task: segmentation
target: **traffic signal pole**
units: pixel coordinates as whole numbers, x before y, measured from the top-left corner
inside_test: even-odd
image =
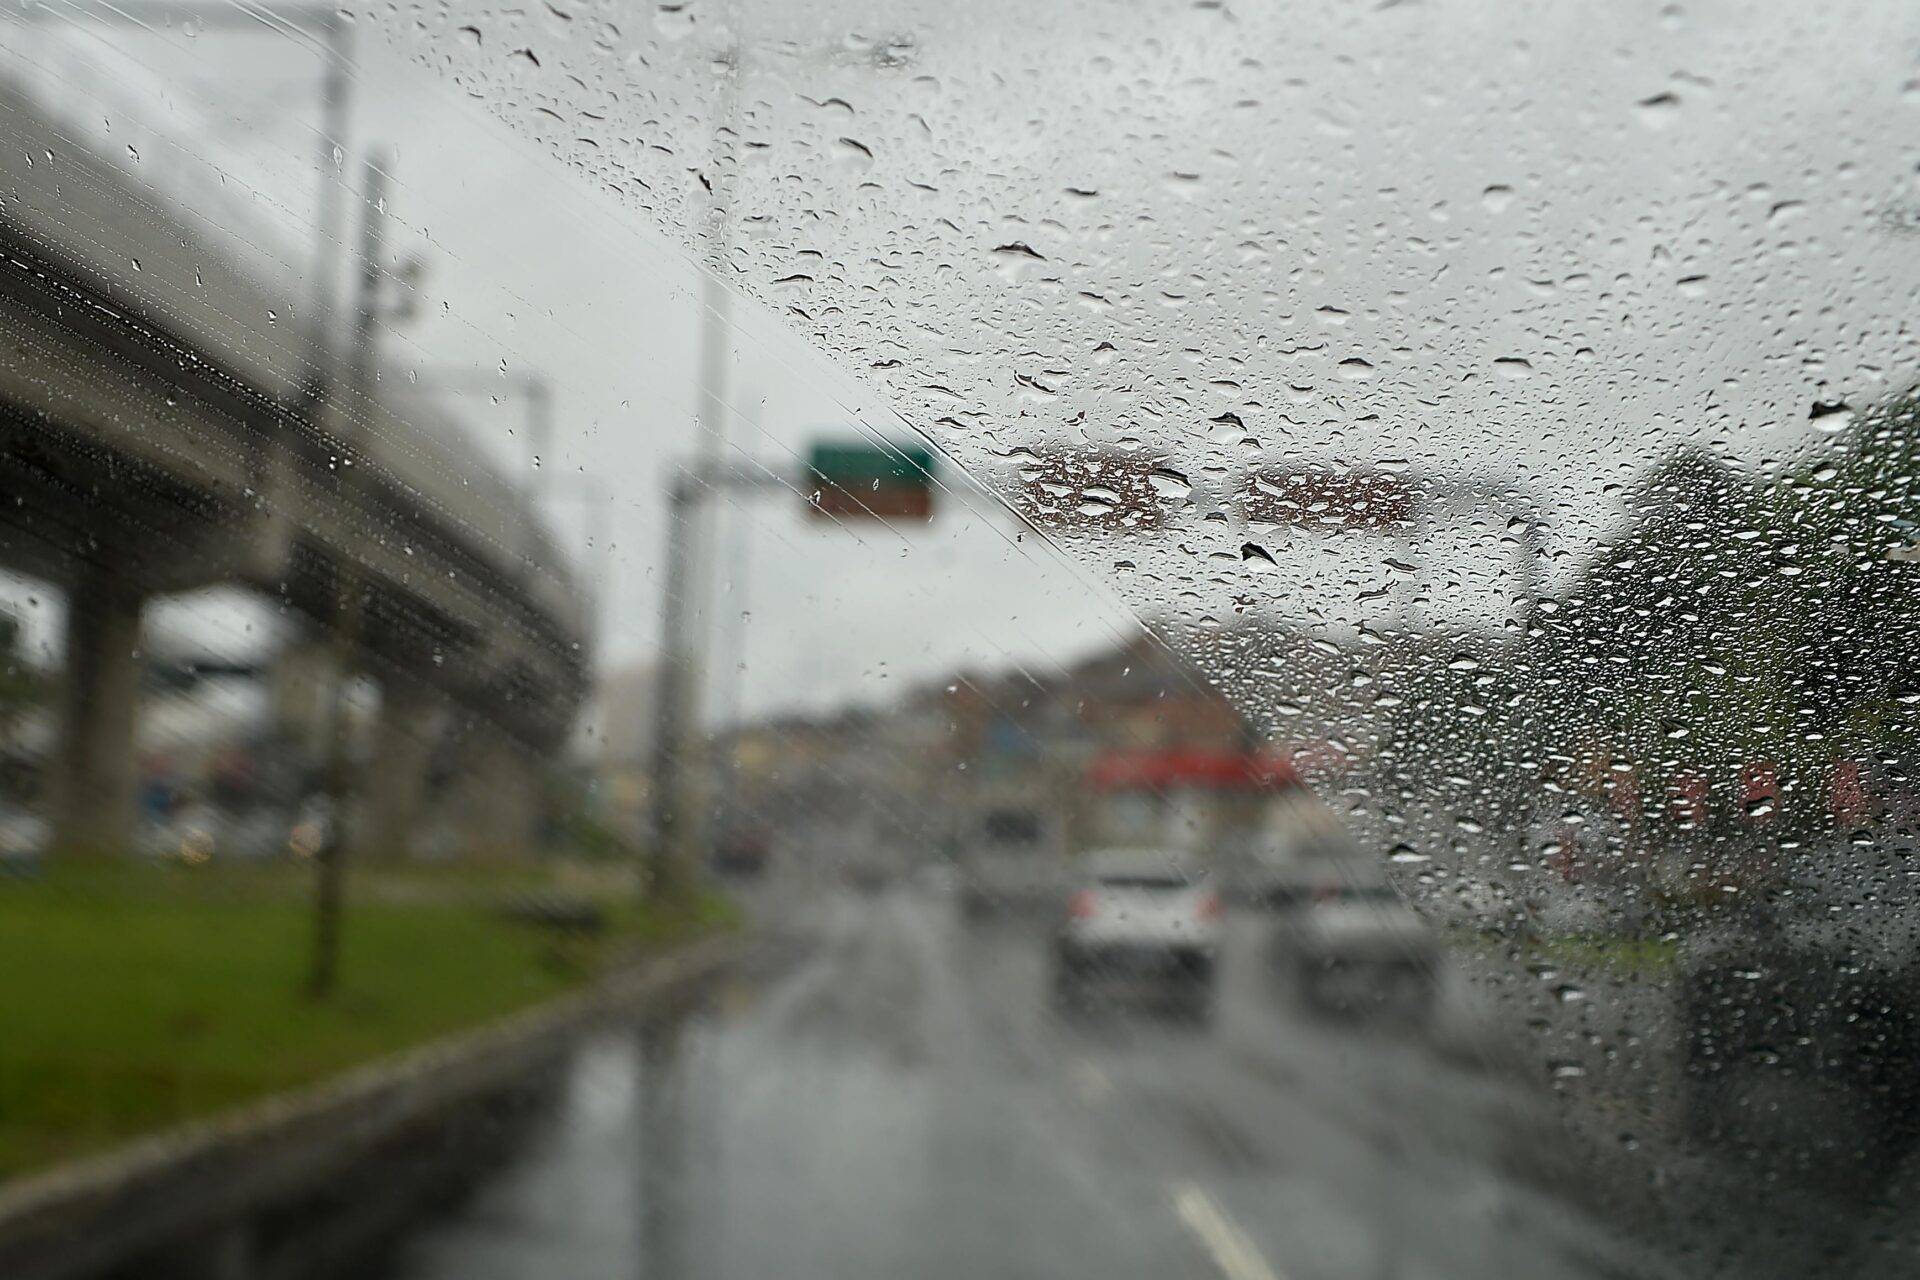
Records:
[[[705,798],[689,786],[698,722],[705,638],[712,631],[702,623],[708,562],[701,539],[713,523],[707,519],[706,503],[719,495],[773,495],[802,499],[814,516],[836,523],[865,519],[925,521],[933,511],[933,454],[925,446],[864,440],[851,444],[816,444],[806,465],[794,472],[750,460],[733,464],[706,454],[692,467],[676,466],[668,478],[666,548],[651,754],[650,837],[646,871],[646,891],[667,895],[683,894],[691,887]]]
[[[647,854],[646,887],[648,893],[676,897],[690,890],[700,841],[701,797],[689,788],[688,752],[692,747],[691,729],[697,726],[701,661],[699,601],[694,594],[694,581],[703,551],[700,534],[707,525],[705,505],[711,498],[726,493],[777,493],[790,496],[803,491],[802,486],[772,467],[751,464],[731,465],[709,461],[695,467],[676,466],[668,481],[665,577],[662,586],[661,638],[656,680],[649,794],[651,843]]]

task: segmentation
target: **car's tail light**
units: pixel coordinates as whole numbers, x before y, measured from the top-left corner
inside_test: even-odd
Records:
[[[1067,909],[1069,917],[1076,919],[1089,919],[1097,914],[1097,901],[1093,892],[1086,890],[1074,892],[1069,899]]]
[[[1217,893],[1209,891],[1200,895],[1197,912],[1199,918],[1203,921],[1213,921],[1219,919],[1222,914],[1223,908],[1221,900]]]

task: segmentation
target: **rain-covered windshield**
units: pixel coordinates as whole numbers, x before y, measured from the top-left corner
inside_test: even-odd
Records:
[[[1905,654],[1920,622],[1920,394],[1914,365],[1920,28],[1904,4],[1609,4],[762,0],[339,7],[225,0],[21,0],[0,25],[0,968],[0,1275],[1337,1276],[1908,1274],[1920,1249],[1919,683]]]

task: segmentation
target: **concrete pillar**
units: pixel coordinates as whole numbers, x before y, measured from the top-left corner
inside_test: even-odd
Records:
[[[475,722],[461,744],[455,784],[462,855],[483,858],[525,857],[533,853],[539,820],[541,788],[537,761],[529,750],[499,728],[485,722]]]
[[[69,593],[58,744],[48,778],[53,848],[65,852],[118,855],[131,849],[136,798],[135,722],[139,689],[142,591],[108,569],[87,565]]]
[[[411,854],[425,797],[430,763],[441,726],[442,697],[431,687],[402,675],[391,675],[382,681],[379,711],[373,737],[373,753],[363,774],[367,790],[366,853],[374,858],[403,858]]]

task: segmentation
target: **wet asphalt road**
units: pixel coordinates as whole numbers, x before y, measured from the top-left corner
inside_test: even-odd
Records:
[[[1540,1101],[1479,1065],[1441,1030],[1330,1026],[1295,1009],[1262,966],[1260,918],[1232,918],[1213,1017],[1197,1022],[1125,998],[1069,1019],[1049,1007],[1044,929],[1031,923],[966,924],[938,891],[904,886],[870,897],[841,892],[761,911],[779,924],[757,958],[692,1012],[667,1024],[597,1035],[574,1054],[558,1107],[518,1156],[450,1215],[401,1242],[394,1274],[416,1280],[594,1277],[1224,1277],[1228,1280],[1308,1280],[1315,1277],[1590,1276],[1635,1273],[1600,1230],[1540,1188],[1562,1142]]]

